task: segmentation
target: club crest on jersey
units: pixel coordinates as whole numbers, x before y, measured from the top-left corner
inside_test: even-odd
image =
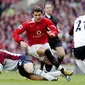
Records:
[[[18,28],[18,29],[22,29],[23,27],[21,24]]]

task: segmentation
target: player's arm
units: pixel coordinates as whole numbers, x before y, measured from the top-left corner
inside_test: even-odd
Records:
[[[69,31],[69,35],[73,35],[74,23]]]
[[[15,41],[19,43],[20,43],[21,46],[27,49],[28,48],[28,44],[25,42],[24,41],[20,36],[20,34],[24,32],[26,30],[27,26],[28,26],[26,22],[24,23],[14,30],[13,35]]]
[[[47,19],[46,24],[47,22],[47,29],[48,27],[50,31],[48,31],[48,35],[51,37],[53,37],[57,36],[59,32],[55,25],[51,22],[53,21]]]
[[[20,41],[24,41],[20,36],[20,34],[24,32],[26,28],[27,25],[26,22],[24,23],[17,28],[13,31],[13,37],[16,42],[20,43]]]

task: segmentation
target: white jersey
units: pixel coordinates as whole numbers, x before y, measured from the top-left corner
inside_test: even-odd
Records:
[[[79,17],[75,20],[74,25],[74,48],[81,47],[81,46],[85,46],[85,15]]]
[[[16,71],[17,69],[17,65],[19,60],[17,60],[5,59],[3,65],[3,70],[12,71]]]

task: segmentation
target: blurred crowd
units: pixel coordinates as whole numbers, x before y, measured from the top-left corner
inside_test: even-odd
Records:
[[[23,0],[1,0],[0,3],[0,48],[3,49],[7,49],[9,51],[17,53],[24,53],[24,49],[19,46],[20,45],[15,42],[14,41],[12,35],[13,30],[23,22],[28,20],[32,17],[31,12],[32,10],[31,5],[29,8],[22,10],[24,9],[16,8],[15,5],[16,3],[21,1]],[[71,44],[72,38],[73,37],[69,36],[68,32],[71,27],[71,26],[76,18],[81,15],[85,14],[85,0],[80,0],[77,2],[74,0],[49,0],[53,2],[54,1],[55,1],[54,6],[54,15],[55,13],[58,19],[59,19],[59,23],[58,23],[60,30],[61,28],[61,34],[60,32],[59,36],[63,41],[63,45],[65,49],[66,53],[66,56],[63,63],[73,63],[71,52]],[[42,4],[38,2],[39,3],[35,3],[42,6],[43,9],[43,4],[45,3],[42,3]],[[26,40],[24,36],[24,33],[23,36],[25,40]]]

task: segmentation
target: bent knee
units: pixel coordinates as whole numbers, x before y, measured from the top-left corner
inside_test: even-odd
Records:
[[[58,47],[57,46],[56,51],[59,57],[60,56],[63,58],[65,56],[65,52],[63,48],[62,47]]]
[[[29,72],[27,73],[32,73],[33,71],[33,64],[31,62],[29,63],[24,64],[24,67],[25,71]]]
[[[61,53],[60,56],[64,58],[65,54],[66,53]]]

